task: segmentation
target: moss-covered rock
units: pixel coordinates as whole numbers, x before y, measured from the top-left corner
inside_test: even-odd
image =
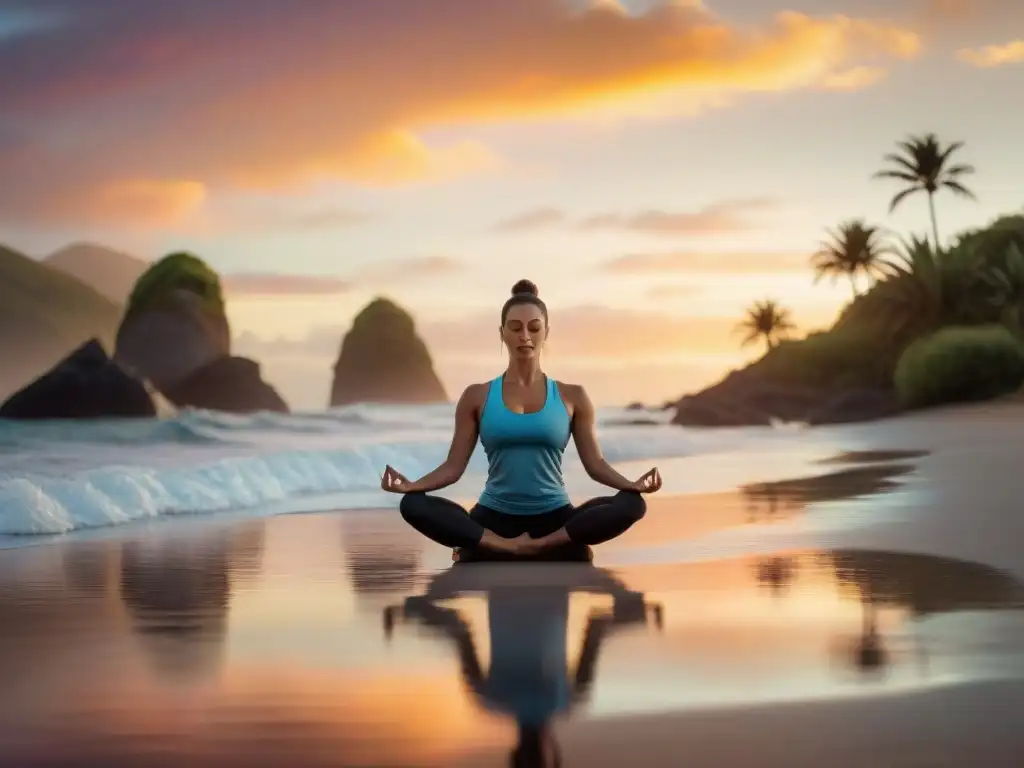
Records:
[[[176,252],[166,256],[155,263],[138,278],[129,296],[126,312],[127,317],[137,312],[175,305],[174,298],[178,291],[186,291],[198,299],[198,305],[213,315],[224,315],[225,305],[219,275],[199,257],[187,252]]]
[[[208,264],[193,254],[180,252],[168,255],[154,264],[140,276],[131,293],[117,339],[115,357],[119,362],[150,381],[175,405],[240,413],[266,410],[284,413],[289,409],[275,389],[263,380],[258,362],[231,356],[231,338],[220,277]]]
[[[116,340],[115,359],[150,381],[164,393],[180,384],[196,371],[230,354],[230,330],[225,313],[220,279],[216,272],[195,255],[176,252],[158,261],[142,274],[133,289]]]
[[[360,402],[395,403],[425,403],[446,402],[448,398],[435,370],[427,347],[416,331],[414,320],[408,313],[390,300],[377,297],[355,317],[351,328],[344,338],[335,368],[330,398],[331,407]]]

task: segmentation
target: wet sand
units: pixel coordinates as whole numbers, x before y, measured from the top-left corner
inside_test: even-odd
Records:
[[[242,522],[211,520],[125,531],[106,539],[59,542],[0,554],[0,766],[507,766],[518,739],[558,745],[564,766],[886,766],[1019,765],[1024,749],[1024,538],[1021,534],[1020,407],[994,415],[988,410],[835,431],[832,456],[808,463],[803,477],[753,482],[726,493],[654,496],[643,523],[597,552],[594,565],[450,566],[450,552],[422,540],[391,510],[283,516]]]

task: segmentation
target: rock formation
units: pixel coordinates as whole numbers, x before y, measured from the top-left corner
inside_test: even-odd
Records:
[[[796,422],[818,425],[866,421],[889,417],[900,413],[902,409],[894,390],[866,387],[830,389],[814,388],[774,382],[763,375],[757,367],[752,366],[731,373],[718,383],[696,393],[685,396],[676,403],[676,411],[672,424],[695,427],[769,426],[773,421]]]
[[[19,390],[51,368],[89,339],[95,337],[108,346],[112,345],[121,314],[120,307],[77,279],[8,248],[0,246],[0,349],[4,353],[0,368],[0,400]]]
[[[181,383],[193,373],[220,358],[230,354],[230,331],[225,313],[219,278],[216,273],[198,258],[186,253],[174,253],[157,262],[139,278],[130,296],[123,320],[117,334],[115,357],[120,363],[137,372],[165,392]]]
[[[48,419],[77,419],[119,417],[156,417],[166,408],[159,394],[111,360],[99,340],[92,339],[75,350],[50,370],[10,397],[0,408],[0,418],[31,420]]]
[[[435,370],[426,345],[416,332],[414,321],[408,313],[389,300],[378,298],[365,307],[355,318],[351,328],[344,338],[334,372],[330,398],[331,407],[360,402],[393,403],[429,403],[446,402],[448,398]]]
[[[211,410],[246,413],[264,411],[287,413],[289,408],[277,391],[262,379],[260,366],[255,361],[241,357],[228,356],[219,358],[192,373],[187,379],[165,390],[165,394],[172,402],[191,405]]]
[[[216,272],[196,256],[186,253],[174,253],[158,261],[139,278],[131,294],[117,338],[115,359],[136,374],[149,380],[176,405],[241,413],[265,410],[287,412],[288,408],[278,393],[262,379],[259,365],[251,360],[231,356],[230,330],[226,314],[220,279]]]

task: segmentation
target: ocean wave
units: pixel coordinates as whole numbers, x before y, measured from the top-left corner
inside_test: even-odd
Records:
[[[103,421],[30,424],[0,421],[0,535],[23,536],[65,533],[169,516],[252,510],[303,511],[318,497],[331,495],[334,508],[354,508],[380,502],[379,477],[386,463],[415,478],[443,462],[450,444],[452,406],[406,407],[361,406],[318,413],[237,415],[185,411],[166,421]],[[606,457],[613,462],[683,456],[735,447],[747,432],[728,430],[701,433],[670,426],[607,426],[602,427],[601,441]],[[482,476],[486,469],[486,458],[478,445],[467,473]],[[623,421],[629,414],[618,410],[601,414],[603,422]],[[579,462],[572,444],[565,454],[567,467]]]

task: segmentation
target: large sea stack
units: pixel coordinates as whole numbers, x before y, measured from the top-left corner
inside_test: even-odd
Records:
[[[330,407],[362,402],[421,404],[447,402],[448,398],[435,370],[427,347],[416,331],[414,320],[408,313],[390,300],[377,297],[355,317],[351,328],[344,338],[334,372],[330,398]]]
[[[176,405],[240,413],[268,410],[286,413],[288,408],[278,393],[262,379],[258,363],[231,355],[231,339],[220,278],[215,271],[196,255],[180,252],[163,257],[140,276],[130,295],[123,320],[117,334],[115,358],[121,365],[150,381]]]

